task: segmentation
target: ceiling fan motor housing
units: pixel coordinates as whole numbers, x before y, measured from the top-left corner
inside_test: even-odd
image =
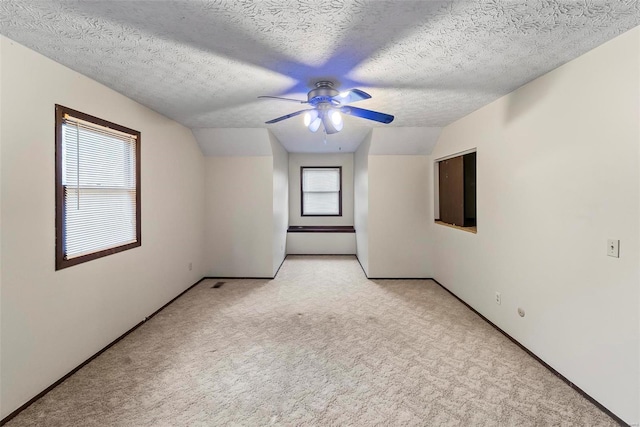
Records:
[[[308,103],[314,106],[322,102],[327,102],[331,103],[333,97],[337,96],[340,92],[333,88],[333,83],[328,81],[321,81],[316,83],[316,88],[308,92]]]

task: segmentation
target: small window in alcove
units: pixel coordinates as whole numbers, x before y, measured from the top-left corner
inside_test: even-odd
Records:
[[[301,169],[301,216],[342,216],[342,170],[341,166],[333,167],[302,166]]]

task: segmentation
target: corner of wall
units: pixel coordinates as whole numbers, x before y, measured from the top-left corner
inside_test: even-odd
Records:
[[[2,321],[2,272],[4,271],[2,267],[2,235],[3,231],[2,222],[2,185],[0,185],[0,340],[1,339]],[[2,132],[2,83],[3,61],[2,48],[6,38],[0,34],[0,141],[3,141]],[[2,163],[2,145],[0,142],[0,166]],[[2,353],[0,350],[0,368],[2,365]],[[0,184],[2,181],[1,173],[2,169],[0,167]],[[0,419],[2,419],[4,415],[0,412]]]
[[[194,129],[192,128],[188,128],[194,140],[195,141],[198,148],[198,149],[204,158],[205,154],[202,147],[199,142],[197,136],[196,138],[196,133],[194,133]]]
[[[640,101],[640,27],[636,28],[637,47],[637,51],[638,71],[637,75],[638,83],[638,91],[636,99]],[[638,138],[637,145],[640,146],[640,119],[637,123],[637,132]],[[638,372],[638,389],[640,390],[640,366]],[[640,392],[638,394],[638,399],[636,407],[640,409]],[[636,424],[640,425],[640,415],[639,413],[636,420]],[[638,302],[637,306],[640,307],[640,290],[638,293]],[[640,332],[640,313],[638,316],[638,323],[639,321],[638,329]],[[638,354],[640,354],[640,339],[638,342],[639,349],[638,350]],[[639,150],[638,164],[640,165],[640,152]],[[640,180],[638,184],[639,189],[640,187]],[[640,242],[640,235],[638,239]],[[639,230],[640,233],[640,227]]]
[[[274,134],[269,131],[269,136],[273,157],[273,249],[272,253],[273,259],[273,277],[276,274],[286,255],[286,247],[287,231],[289,220],[289,179],[288,164],[289,154]]]
[[[369,199],[368,195],[369,191],[368,162],[373,130],[370,131],[357,149],[354,155],[354,227],[356,231],[356,251],[357,257],[366,275],[369,276],[369,240],[368,236],[369,220]]]
[[[432,194],[431,190],[433,178],[429,176],[428,155],[370,155],[368,161],[368,200],[369,272],[372,277],[396,278],[401,277],[422,278],[433,277],[431,249]]]

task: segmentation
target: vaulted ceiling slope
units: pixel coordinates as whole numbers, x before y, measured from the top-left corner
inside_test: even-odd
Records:
[[[342,89],[357,87],[371,93],[374,98],[358,103],[361,107],[395,114],[396,120],[390,126],[415,127],[442,127],[610,39],[640,24],[639,0],[566,0],[391,1],[375,0],[261,0],[159,1],[0,1],[0,33],[122,93],[131,98],[191,128],[282,128],[287,138],[294,138],[291,124],[264,125],[265,121],[300,108],[282,101],[255,99],[259,94],[303,98],[317,80],[332,80]],[[349,117],[346,126],[377,126],[375,122]],[[309,132],[296,121],[302,132]]]

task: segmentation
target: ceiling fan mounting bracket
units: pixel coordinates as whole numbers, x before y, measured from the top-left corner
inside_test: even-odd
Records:
[[[317,88],[324,87],[328,87],[332,88],[334,84],[334,83],[330,81],[319,81],[315,83],[315,87]]]

